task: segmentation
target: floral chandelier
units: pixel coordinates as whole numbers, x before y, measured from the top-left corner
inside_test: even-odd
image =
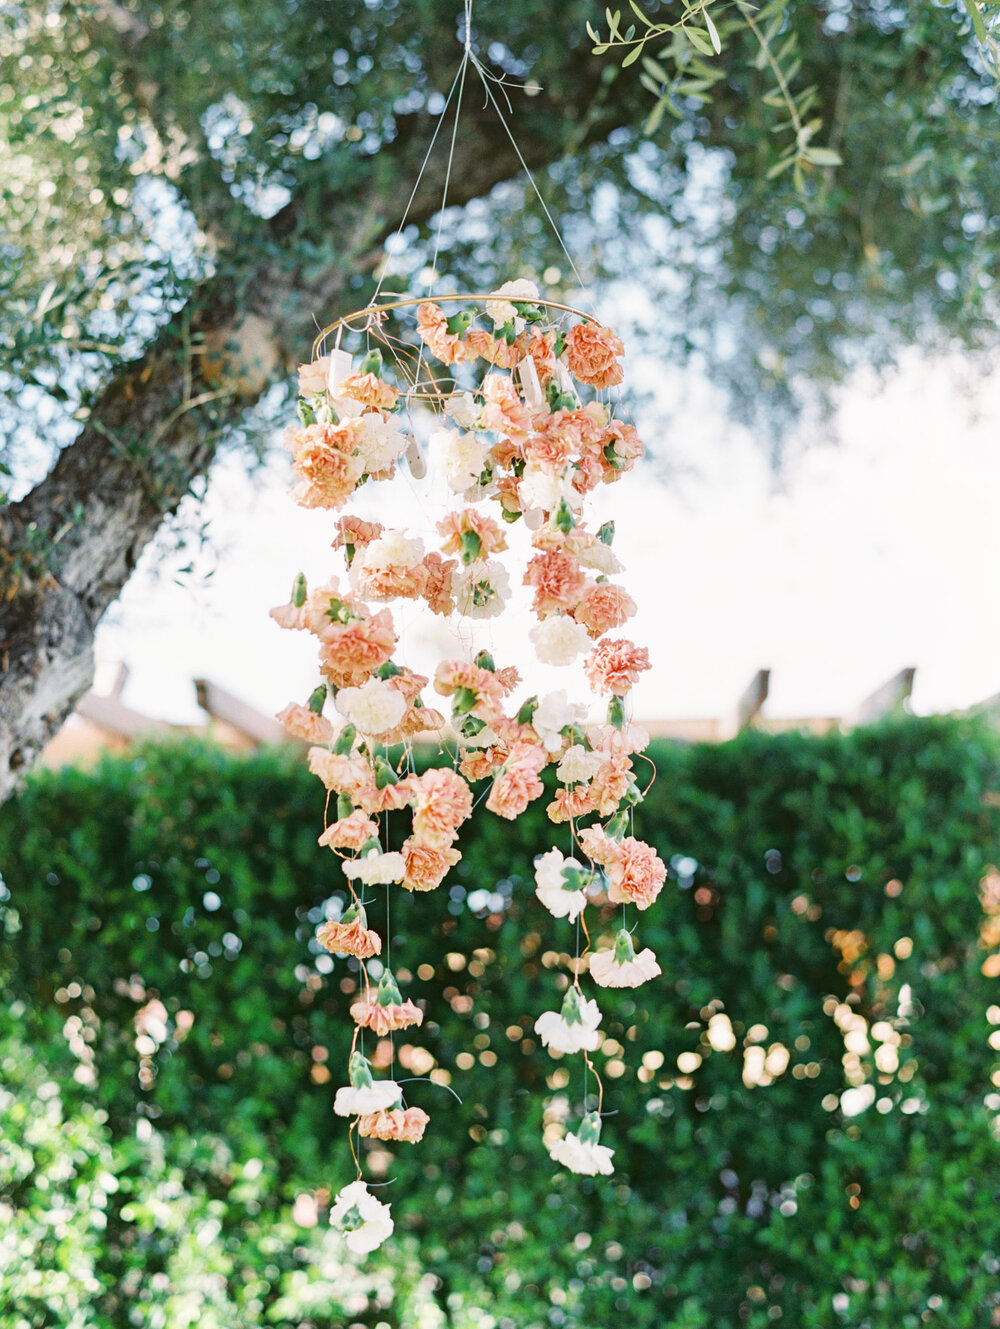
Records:
[[[337,1195],[330,1214],[357,1254],[375,1249],[393,1232],[390,1212],[366,1184],[353,1138],[418,1143],[430,1119],[394,1079],[380,1076],[363,1052],[366,1031],[381,1039],[421,1024],[424,1010],[405,995],[382,955],[384,936],[368,917],[387,915],[392,892],[434,892],[460,860],[460,828],[481,796],[489,812],[512,822],[547,791],[542,772],[554,767],[554,795],[545,810],[572,852],[541,844],[535,862],[535,893],[541,905],[576,934],[576,957],[561,1006],[539,1014],[533,1027],[550,1053],[580,1055],[597,1088],[595,1109],[585,1099],[578,1128],[547,1144],[552,1160],[576,1173],[611,1174],[613,1149],[601,1142],[603,1088],[589,1055],[599,1044],[600,988],[636,987],[661,973],[651,949],[638,949],[625,909],[645,910],[656,900],[667,870],[652,848],[630,834],[633,809],[644,797],[632,766],[649,736],[628,718],[630,689],[649,664],[647,651],[619,633],[637,608],[619,581],[613,522],[596,525],[588,510],[603,485],[619,482],[644,451],[633,427],[615,414],[623,347],[617,335],[587,315],[543,298],[531,281],[516,280],[485,296],[448,296],[371,305],[323,331],[310,364],[300,368],[299,424],[287,431],[297,504],[334,511],[333,546],[344,558],[340,572],[312,588],[298,575],[289,602],[271,612],[280,625],[315,637],[321,680],[305,704],[291,703],[278,716],[290,732],[310,742],[309,765],[329,793],[319,846],[339,857],[350,904],[318,929],[318,942],[335,956],[356,958],[362,990],[350,1009],[354,1042],[333,1111],[346,1118],[358,1176]],[[543,665],[581,669],[590,692],[574,702],[564,690],[523,697],[517,661],[497,662],[488,649],[439,660],[432,676],[419,674],[403,660],[391,603],[406,600],[457,625],[468,642],[478,620],[503,620],[516,575],[531,594],[530,651]],[[427,549],[420,535],[343,512],[360,486],[427,480],[423,431],[431,467],[452,496]],[[609,902],[623,907],[621,927],[612,938],[592,938],[587,915]],[[411,832],[397,852],[387,849],[385,813],[410,811]],[[436,743],[450,763],[417,771],[412,748],[415,740]],[[504,562],[517,525],[526,533],[523,567]],[[361,334],[370,349],[353,356],[340,347],[344,334]],[[389,325],[415,310],[416,328],[396,337]],[[336,332],[336,348],[316,357],[324,338]]]

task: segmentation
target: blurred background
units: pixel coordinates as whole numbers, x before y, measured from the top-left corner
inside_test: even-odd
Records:
[[[0,117],[7,159],[0,183],[0,481],[0,756],[15,792],[0,809],[0,1329],[286,1325],[472,1329],[821,1327],[983,1329],[1000,1323],[997,1122],[1000,1111],[1000,671],[996,601],[998,236],[996,8],[976,1],[904,7],[850,0],[674,10],[655,2],[621,20],[588,3],[477,2],[472,19],[442,0],[227,0],[40,0],[0,14]],[[542,813],[508,826],[477,810],[455,875],[435,896],[392,903],[396,968],[428,1011],[419,1042],[372,1048],[416,1077],[410,1098],[433,1117],[422,1146],[370,1151],[398,1225],[392,1243],[359,1264],[326,1222],[330,1198],[352,1174],[342,1123],[332,1116],[357,968],[316,948],[315,925],[344,907],[342,882],[315,846],[323,794],[271,717],[315,683],[310,649],[267,618],[300,569],[318,583],[333,569],[328,517],[293,506],[280,433],[291,417],[294,374],[319,326],[383,291],[486,290],[519,275],[598,315],[626,339],[626,397],[649,457],[601,497],[653,665],[632,700],[653,733],[658,779],[636,821],[671,869],[663,896],[641,921],[664,975],[640,993],[610,994],[600,1051],[615,1177],[555,1176],[543,1142],[562,1129],[582,1089],[533,1040],[532,1022],[567,982],[566,941],[531,895],[532,857],[550,842]],[[398,525],[438,502],[433,483],[359,508]],[[490,642],[500,664],[522,662],[530,616],[517,605]],[[407,624],[406,657],[428,664],[447,637],[439,622]],[[492,79],[456,79],[467,34]]]

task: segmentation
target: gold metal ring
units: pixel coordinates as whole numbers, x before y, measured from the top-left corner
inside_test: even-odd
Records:
[[[433,296],[411,297],[381,304],[371,304],[345,315],[323,328],[314,340],[311,359],[317,359],[319,350],[327,337],[338,329],[347,328],[357,320],[364,318],[368,320],[385,312],[428,303],[505,300],[511,298],[495,293],[451,294]],[[517,303],[534,304],[571,314],[590,322],[600,322],[594,316],[569,305],[539,297],[529,297]]]

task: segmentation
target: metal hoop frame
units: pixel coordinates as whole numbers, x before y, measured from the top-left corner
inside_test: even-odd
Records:
[[[341,317],[322,329],[313,341],[312,360],[316,359],[324,341],[334,332],[348,328],[357,320],[399,309],[417,306],[421,304],[467,301],[483,301],[507,298],[494,293],[468,293],[432,296],[412,297],[380,304],[371,304]],[[589,322],[600,322],[594,316],[569,305],[539,297],[523,301],[574,315]]]

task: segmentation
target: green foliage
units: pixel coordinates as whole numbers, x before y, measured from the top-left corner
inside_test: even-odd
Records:
[[[576,1061],[553,1060],[534,1044],[533,1019],[560,1001],[574,936],[533,900],[531,866],[553,829],[537,807],[512,827],[480,809],[466,829],[463,862],[434,896],[391,895],[391,960],[406,994],[427,1001],[426,1025],[396,1039],[396,1074],[432,1121],[422,1145],[369,1151],[369,1169],[390,1178],[396,1237],[354,1272],[338,1235],[300,1219],[352,1176],[342,1123],[329,1109],[345,1066],[356,969],[312,944],[326,902],[343,895],[334,858],[315,847],[324,793],[293,754],[265,752],[239,759],[194,744],[151,748],[83,772],[40,773],[0,814],[4,893],[0,972],[3,988],[0,1300],[30,1326],[380,1324],[431,1329],[586,1329],[627,1320],[638,1329],[763,1329],[777,1320],[811,1329],[909,1329],[935,1320],[955,1329],[987,1329],[1000,1306],[998,1200],[995,974],[1000,945],[999,738],[969,720],[909,720],[843,737],[747,736],[723,747],[655,747],[659,776],[636,824],[673,866],[663,896],[638,922],[637,941],[655,948],[665,976],[637,991],[603,993],[605,1041],[596,1056],[607,1082],[603,1141],[616,1149],[616,1176],[590,1180],[555,1170],[541,1143],[542,1122],[575,1121],[584,1105]],[[368,915],[386,931],[381,887]],[[598,930],[612,936],[619,916],[608,909]]]

